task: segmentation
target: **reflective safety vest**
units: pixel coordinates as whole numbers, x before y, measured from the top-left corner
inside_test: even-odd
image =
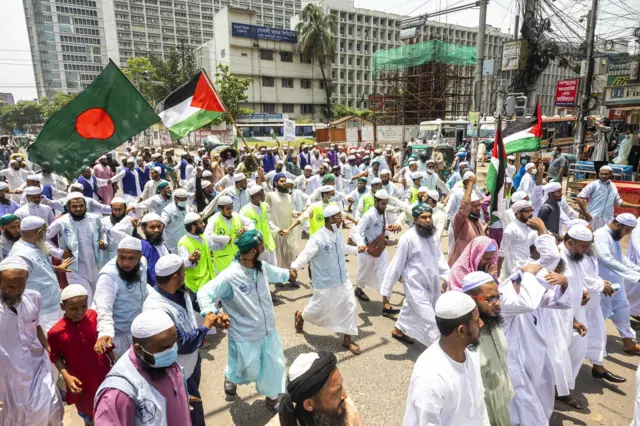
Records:
[[[362,197],[363,201],[363,208],[361,214],[362,215],[364,215],[370,208],[374,206],[374,199],[373,195],[369,192]]]
[[[178,247],[182,246],[186,248],[191,255],[196,250],[200,251],[200,259],[194,267],[190,268],[185,268],[185,285],[195,293],[205,284],[216,276],[209,246],[206,239],[203,234],[201,237],[202,243],[186,234],[179,241],[177,245]]]
[[[259,216],[253,208],[253,204],[249,203],[240,210],[240,214],[253,221],[256,229],[261,232],[264,242],[265,248],[270,251],[275,251],[275,243],[269,225],[268,208],[266,202],[261,202],[260,205],[261,215]]]
[[[310,227],[310,235],[312,235],[324,226],[324,212],[323,214],[324,207],[322,201],[315,203],[311,206],[311,213],[309,221]]]
[[[215,235],[222,236],[228,236],[231,238],[229,244],[222,249],[214,251],[214,257],[213,261],[216,275],[218,274],[228,267],[231,264],[238,249],[234,242],[237,240],[237,233],[242,227],[242,222],[239,214],[234,212],[231,221],[231,229],[228,228],[226,222],[221,214],[219,215],[215,224]]]
[[[411,204],[415,203],[418,199],[418,188],[415,186],[411,186],[413,187],[410,187],[411,198],[410,199],[410,204]]]

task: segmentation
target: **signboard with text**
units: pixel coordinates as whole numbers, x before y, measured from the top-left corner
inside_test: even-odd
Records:
[[[297,43],[297,35],[296,31],[281,29],[258,26],[246,24],[232,22],[232,36],[267,40]]]
[[[356,127],[347,127],[346,130],[346,141],[349,142],[358,142],[358,128]]]
[[[580,79],[576,79],[558,80],[556,88],[555,101],[555,106],[573,106],[577,105],[578,99],[578,95],[579,85]]]
[[[616,87],[605,87],[605,95],[604,104],[608,107],[621,107],[640,106],[640,84],[633,85],[629,85]]]
[[[518,40],[516,41],[507,41],[503,43],[502,57],[501,70],[505,71],[512,70],[523,70],[526,64],[526,42],[523,40]]]
[[[362,141],[371,142],[374,140],[374,135],[373,126],[363,126],[361,129],[361,133]]]
[[[629,84],[630,79],[635,78],[636,71],[638,66],[637,60],[632,60],[629,56],[621,58],[610,58],[607,77],[607,86],[619,86]]]
[[[296,140],[295,129],[295,121],[286,119],[283,120],[284,133],[283,137],[284,141],[290,142],[294,142]]]

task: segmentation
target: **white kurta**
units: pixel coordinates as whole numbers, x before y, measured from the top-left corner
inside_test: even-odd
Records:
[[[630,307],[630,314],[635,316],[640,315],[640,285],[636,282],[625,279],[624,282],[625,290]],[[636,264],[640,264],[640,227],[637,227],[632,231],[627,251],[627,258],[632,262]]]
[[[518,263],[524,261],[529,258],[530,251],[529,248],[529,235],[535,232],[524,223],[516,219],[507,226],[504,231],[499,251],[499,257],[503,257],[502,268],[500,272],[500,281],[507,279],[514,271]]]
[[[397,328],[428,347],[441,336],[435,322],[435,304],[441,293],[440,280],[448,281],[450,269],[446,259],[440,249],[440,240],[433,237],[428,239],[420,236],[413,226],[400,239],[397,250],[385,275],[382,286],[381,295],[391,297],[393,287],[402,275],[405,298],[396,324]]]
[[[15,307],[17,314],[0,302],[0,366],[0,399],[4,404],[0,412],[0,424],[4,426],[61,426],[64,413],[62,401],[57,389],[51,363],[37,336],[37,327],[39,323],[41,301],[39,293],[26,289],[22,296],[22,301]]]
[[[269,206],[270,210],[270,218],[277,227],[281,229],[287,229],[293,222],[293,211],[292,194],[281,193],[277,191],[266,193],[266,202]],[[299,238],[300,230],[296,228],[290,234],[285,237],[281,237],[277,232],[273,234],[276,246],[277,266],[283,268],[289,268],[296,255]]]
[[[386,271],[388,267],[388,252],[386,247],[378,258],[375,257],[366,252],[358,253],[358,265],[356,281],[356,286],[363,290],[367,285],[380,292]],[[387,232],[382,228],[385,223],[382,215],[378,213],[376,208],[372,207],[363,215],[358,224],[353,230],[352,234],[352,238],[358,246],[370,243],[378,237],[383,232]]]

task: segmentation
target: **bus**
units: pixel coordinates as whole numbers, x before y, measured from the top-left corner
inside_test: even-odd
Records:
[[[466,135],[468,121],[464,120],[447,120],[435,119],[437,120],[421,122],[419,128],[419,132],[417,138],[418,142],[422,142],[423,144],[436,145],[446,144],[455,148],[461,144]]]

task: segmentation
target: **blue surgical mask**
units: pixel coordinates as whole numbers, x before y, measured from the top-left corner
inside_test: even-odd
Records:
[[[178,200],[177,205],[182,208],[186,207],[187,203],[187,201],[179,201]]]
[[[142,348],[145,353],[154,357],[155,363],[151,366],[155,368],[163,368],[171,366],[175,362],[177,361],[178,354],[178,350],[177,343],[174,343],[172,347],[163,351],[159,352],[155,354],[151,354]]]

